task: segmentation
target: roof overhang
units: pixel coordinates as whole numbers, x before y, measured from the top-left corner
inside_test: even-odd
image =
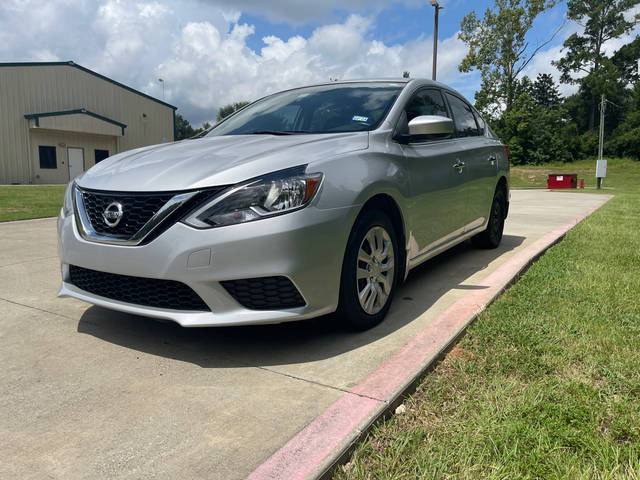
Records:
[[[124,132],[127,125],[123,123],[92,112],[83,108],[71,110],[28,114],[24,115],[25,118],[34,122],[29,127],[84,133],[118,136],[124,136]]]

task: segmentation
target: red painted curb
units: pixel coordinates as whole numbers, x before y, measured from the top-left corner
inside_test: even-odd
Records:
[[[302,480],[315,471],[319,475],[324,472],[318,470],[323,464],[330,465],[329,458],[337,459],[353,440],[375,420],[432,362],[510,283],[521,272],[543,252],[558,241],[572,228],[613,197],[603,195],[605,202],[561,227],[547,234],[515,254],[482,281],[486,289],[470,291],[440,315],[355,386],[303,429],[247,477],[248,480]]]

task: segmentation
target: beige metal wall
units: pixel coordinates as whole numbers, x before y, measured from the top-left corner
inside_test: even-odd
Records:
[[[37,173],[30,162],[31,138],[35,129],[29,129],[29,120],[23,118],[25,114],[72,110],[83,108],[116,121],[126,124],[125,135],[117,137],[117,152],[139,147],[173,140],[173,109],[129,90],[70,65],[41,65],[35,66],[0,66],[0,184],[15,183],[34,183]]]
[[[62,184],[70,181],[67,148],[83,148],[84,160],[84,171],[95,164],[95,149],[108,150],[110,155],[116,154],[116,137],[103,135],[81,134],[67,132],[51,131],[43,129],[32,130],[29,157],[31,161],[34,184]],[[39,159],[39,146],[56,146],[57,169],[41,169]]]

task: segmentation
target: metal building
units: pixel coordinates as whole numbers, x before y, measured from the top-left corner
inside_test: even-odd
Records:
[[[41,63],[0,63],[0,184],[64,184],[105,157],[130,149],[175,140],[175,113],[176,107],[117,82],[72,62],[45,62]]]

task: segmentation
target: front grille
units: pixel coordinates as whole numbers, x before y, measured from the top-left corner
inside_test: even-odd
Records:
[[[303,298],[297,289],[288,278],[281,276],[275,276],[271,277],[266,277],[226,281],[220,283],[233,298],[246,308],[256,310],[275,310],[301,307],[306,304]]]
[[[87,292],[114,300],[139,305],[166,309],[194,311],[210,311],[210,309],[198,295],[187,285],[177,281],[145,278],[102,272],[88,269],[70,264],[70,283]]]
[[[133,193],[81,191],[85,210],[94,231],[98,234],[128,239],[136,233],[173,197],[175,193]],[[119,223],[113,227],[106,225],[102,216],[106,209],[113,201],[122,204],[123,216]]]

